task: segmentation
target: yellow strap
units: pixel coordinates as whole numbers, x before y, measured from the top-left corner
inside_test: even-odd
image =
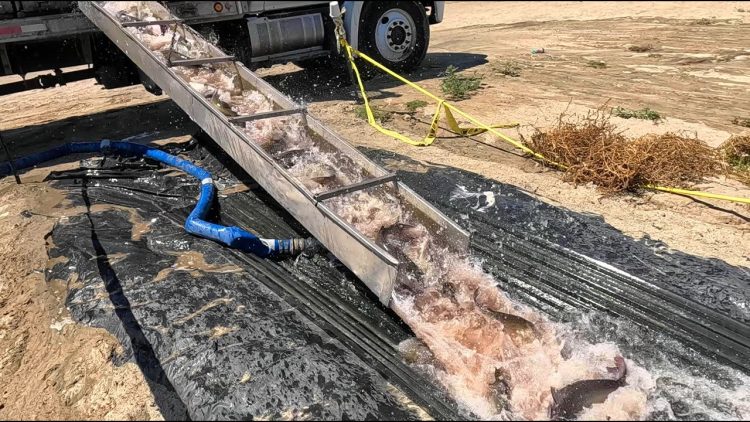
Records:
[[[365,58],[371,63],[375,64],[395,77],[427,94],[438,102],[435,112],[431,121],[428,133],[422,140],[414,140],[398,132],[382,127],[374,117],[359,70],[354,61],[353,55],[354,49],[343,41],[344,45],[346,49],[348,58],[355,74],[364,103],[364,105],[369,124],[382,133],[406,143],[416,146],[427,146],[432,144],[436,138],[441,114],[444,111],[447,123],[450,130],[463,136],[472,136],[486,132],[488,129],[481,127],[460,127],[450,110],[446,101],[431,94],[427,91],[403,78],[386,68],[381,66],[377,62],[360,52],[355,52],[359,56]],[[492,128],[509,128],[519,126],[517,124],[494,125],[490,126]]]
[[[653,190],[667,192],[676,194],[685,195],[715,199],[734,202],[741,203],[750,204],[750,198],[745,198],[711,193],[707,192],[681,189],[678,188],[666,187],[655,185],[647,185],[643,187]]]
[[[465,136],[470,136],[482,133],[489,132],[519,149],[543,162],[554,166],[562,170],[566,170],[567,166],[549,159],[541,154],[532,150],[525,145],[494,129],[519,126],[518,124],[508,125],[486,125],[467,113],[461,110],[418,85],[406,79],[379,63],[367,55],[354,49],[342,38],[340,42],[345,49],[351,66],[354,71],[364,102],[369,124],[385,135],[389,136],[415,146],[426,146],[432,144],[436,137],[441,111],[445,112],[447,122],[451,130]],[[354,59],[355,55],[359,57],[398,80],[439,103],[433,116],[428,135],[422,141],[416,141],[395,131],[384,128],[377,122],[371,110],[368,98],[358,69]],[[715,199],[740,203],[750,204],[750,198],[731,196],[692,190],[681,189],[648,184],[645,188],[653,190],[685,195]],[[477,127],[461,128],[453,116],[452,111],[464,117]]]

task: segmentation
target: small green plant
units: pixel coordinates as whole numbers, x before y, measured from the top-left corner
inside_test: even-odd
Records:
[[[498,73],[506,76],[515,77],[519,77],[521,69],[520,65],[513,61],[505,61],[495,66],[494,70]]]
[[[414,100],[406,103],[405,105],[408,110],[413,113],[413,112],[428,105],[429,104],[425,101],[421,100]]]
[[[746,135],[734,135],[719,147],[719,150],[725,162],[736,172],[740,173],[743,179],[745,179],[750,183],[750,136]]]
[[[638,53],[647,52],[653,50],[653,46],[651,44],[647,44],[645,45],[633,45],[628,47],[628,50],[632,52],[640,52]]]
[[[624,108],[619,106],[612,109],[612,114],[617,117],[628,119],[633,118],[646,120],[657,121],[662,119],[662,116],[658,112],[646,107],[639,110],[633,110]]]
[[[393,114],[392,112],[385,110],[371,104],[371,109],[375,120],[376,120],[382,123],[392,120]],[[354,109],[355,116],[363,120],[368,120],[366,109],[364,105],[359,105]]]
[[[744,127],[750,128],[750,118],[745,118],[735,117],[732,121],[733,124]]]
[[[454,66],[450,64],[442,75],[444,78],[441,84],[441,88],[444,94],[451,99],[465,99],[470,97],[474,92],[480,88],[482,81],[482,77],[458,75],[458,69]]]
[[[596,60],[590,60],[587,62],[587,66],[590,67],[599,69],[606,68],[607,66],[605,62]]]
[[[729,156],[725,158],[727,162],[735,171],[742,172],[750,172],[750,156],[747,155],[743,156]]]

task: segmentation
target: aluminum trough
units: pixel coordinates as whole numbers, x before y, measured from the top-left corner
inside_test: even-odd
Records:
[[[98,2],[78,2],[80,10],[210,136],[249,174],[316,238],[373,291],[384,305],[389,305],[394,285],[400,274],[400,263],[390,254],[365,236],[326,205],[324,199],[319,200],[298,180],[284,169],[258,145],[251,140],[222,113],[185,82],[136,37],[124,28],[118,20],[104,10]],[[315,118],[306,113],[302,107],[264,81],[240,63],[236,62],[239,75],[244,81],[243,86],[252,88],[267,96],[281,113],[303,112],[309,130],[369,173],[369,178],[383,180],[381,186],[388,186],[402,198],[406,205],[428,229],[438,242],[445,244],[454,252],[465,253],[468,249],[469,235],[456,224],[402,183],[389,177],[389,172],[373,162]],[[171,19],[179,19],[157,2],[141,2],[152,10],[160,10]],[[226,53],[211,45],[210,58],[228,57]],[[352,186],[342,190],[348,192],[360,188],[365,189],[373,185],[365,179],[365,187]],[[272,111],[262,118],[280,114]]]

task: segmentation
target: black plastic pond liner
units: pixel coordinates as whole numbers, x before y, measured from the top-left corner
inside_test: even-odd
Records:
[[[414,403],[437,419],[461,419],[472,416],[464,413],[425,376],[417,373],[401,361],[395,345],[411,335],[407,327],[380,305],[352,274],[327,254],[301,256],[294,260],[270,261],[247,255],[185,233],[181,225],[194,204],[198,189],[190,177],[142,160],[109,158],[84,161],[84,169],[50,174],[54,186],[67,189],[73,206],[100,207],[98,211],[72,217],[57,224],[50,235],[49,256],[69,258],[48,271],[48,279],[68,280],[67,306],[75,320],[112,331],[122,342],[126,351],[116,362],[135,360],[149,380],[174,391],[182,403],[176,407],[153,388],[159,406],[166,418],[180,418],[185,412],[193,419],[229,419],[278,418],[412,420],[421,417]],[[216,221],[266,233],[302,236],[307,234],[266,194],[258,188],[220,198],[214,211]],[[199,146],[184,154],[211,172],[219,185],[235,184],[238,180],[209,152]],[[179,268],[178,256],[200,256],[211,269]],[[134,241],[132,214],[120,206],[136,209],[137,219],[149,223],[150,230]]]
[[[492,181],[476,174],[438,165],[427,166],[394,153],[378,150],[364,150],[366,154],[377,161],[400,162],[405,168],[426,167],[427,171],[413,172],[394,169],[404,182],[472,233],[472,252],[483,260],[485,269],[501,282],[502,289],[560,319],[571,311],[598,310],[626,318],[673,337],[750,373],[750,272],[748,268],[733,266],[717,259],[709,259],[669,250],[665,244],[649,239],[636,240],[626,236],[596,216],[582,214],[547,204],[514,186]],[[495,204],[489,207],[485,196],[453,195],[457,192],[492,192]]]
[[[184,233],[181,226],[199,192],[189,177],[141,160],[108,159],[84,161],[84,169],[51,174],[55,186],[67,189],[74,206],[114,205],[111,209],[75,216],[57,224],[50,236],[49,257],[68,257],[48,271],[48,279],[69,280],[68,306],[75,320],[111,330],[122,342],[126,352],[117,361],[135,360],[149,379],[175,391],[182,402],[177,408],[154,392],[164,416],[178,418],[185,412],[198,419],[302,418],[325,419],[415,419],[418,414],[389,383],[437,419],[469,418],[427,377],[403,363],[394,348],[412,333],[388,310],[382,308],[370,291],[329,254],[305,255],[293,260],[268,261],[234,251]],[[662,350],[666,335],[748,371],[748,314],[738,304],[747,303],[747,269],[677,252],[624,236],[601,219],[550,206],[515,188],[464,171],[434,166],[425,173],[397,172],[406,183],[473,233],[472,253],[481,259],[506,292],[559,320],[568,320],[588,310],[601,310],[641,325],[646,331],[629,330],[632,347],[619,341],[626,353],[675,355],[669,360],[694,369],[727,386],[736,381],[732,374],[700,359],[689,350]],[[269,236],[306,236],[306,232],[265,193],[257,188],[219,198],[213,214],[215,221],[260,231]],[[215,145],[207,142],[182,154],[212,172],[219,186],[235,184],[238,178],[254,185]],[[217,271],[174,268],[188,254],[198,255]],[[493,191],[496,201],[492,207],[482,198],[450,199],[461,185],[468,192]],[[133,241],[133,208],[151,230]],[[408,158],[380,151],[365,151],[375,159],[396,159],[408,164]],[[598,317],[589,321],[606,334],[619,329]],[[666,397],[675,408],[684,397]],[[169,152],[178,154],[186,145],[174,145]]]

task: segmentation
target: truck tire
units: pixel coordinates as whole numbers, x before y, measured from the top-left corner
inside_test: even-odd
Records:
[[[413,1],[369,1],[364,3],[360,20],[358,43],[358,49],[390,69],[399,72],[409,72],[419,66],[426,54],[429,42],[429,22],[423,5]],[[370,66],[363,66],[366,74],[371,74],[375,69]]]

